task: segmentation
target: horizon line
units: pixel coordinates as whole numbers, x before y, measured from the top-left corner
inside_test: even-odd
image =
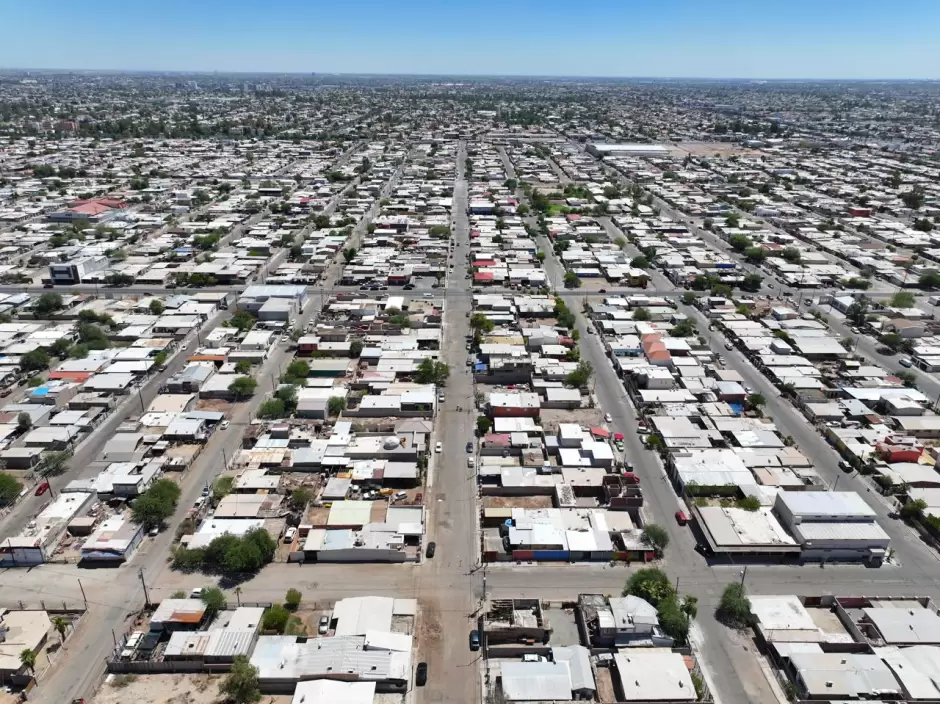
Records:
[[[592,80],[675,81],[728,81],[803,82],[821,81],[826,82],[902,82],[940,83],[940,76],[931,78],[895,77],[801,77],[797,76],[783,77],[707,76],[582,75],[576,74],[448,73],[409,73],[310,71],[259,70],[255,71],[215,69],[146,69],[64,68],[8,67],[0,66],[0,74],[8,72],[43,72],[52,73],[63,72],[128,74],[236,75],[313,76],[408,78],[484,78]]]

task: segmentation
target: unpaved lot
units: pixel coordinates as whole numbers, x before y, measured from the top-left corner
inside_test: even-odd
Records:
[[[217,686],[223,677],[211,675],[139,675],[137,676],[110,676],[94,699],[94,704],[126,704],[130,702],[137,704],[216,704],[221,701]],[[290,704],[292,695],[264,695],[259,704]]]

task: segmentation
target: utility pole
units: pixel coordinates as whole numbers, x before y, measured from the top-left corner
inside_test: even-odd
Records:
[[[747,565],[745,565],[741,573],[741,584],[740,582],[742,589],[743,589],[747,571]]]
[[[138,571],[138,575],[140,579],[144,591],[145,599],[145,606],[149,606],[150,602],[149,595],[145,581],[143,568],[141,567]]]
[[[80,579],[77,581],[81,591],[85,605],[86,609],[88,604],[87,600],[87,596],[85,594],[82,583],[81,583]]]

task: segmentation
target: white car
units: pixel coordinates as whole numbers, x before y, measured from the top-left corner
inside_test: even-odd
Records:
[[[435,453],[439,453],[438,454],[442,452],[442,444],[441,442],[437,442],[435,448]]]
[[[610,413],[606,413],[604,416],[604,418],[605,422],[610,423],[612,422],[612,417]]]
[[[230,424],[230,420],[222,420],[220,424],[220,428],[223,429],[228,428]]]
[[[908,358],[904,357],[903,357],[898,360],[898,361],[900,365],[909,368],[913,366],[912,360]]]
[[[475,466],[475,462],[473,457],[468,457],[467,460],[467,465],[469,468],[473,468]]]

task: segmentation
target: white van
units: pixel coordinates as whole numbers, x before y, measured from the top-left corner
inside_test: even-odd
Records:
[[[283,541],[286,545],[292,542],[297,530],[295,527],[289,527],[284,535]]]

